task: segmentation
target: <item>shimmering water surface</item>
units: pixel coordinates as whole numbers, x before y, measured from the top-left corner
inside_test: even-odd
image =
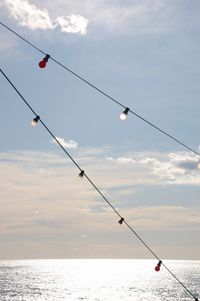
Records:
[[[163,267],[160,272],[156,273],[153,269],[157,262],[149,260],[27,260],[23,261],[0,261],[0,301],[9,301],[13,300],[20,301],[40,301],[45,300],[52,301],[63,300],[72,301],[77,300],[100,301],[156,301],[160,300],[167,301],[183,300],[185,301],[194,300],[170,275]],[[200,292],[200,261],[164,261],[168,266],[179,278],[195,295],[199,296]]]

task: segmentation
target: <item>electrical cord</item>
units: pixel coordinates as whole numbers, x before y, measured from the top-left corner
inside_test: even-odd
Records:
[[[188,150],[192,151],[192,152],[200,157],[200,152],[199,152],[194,149],[173,136],[162,129],[153,123],[143,117],[134,111],[128,108],[127,107],[108,94],[103,91],[93,84],[91,83],[87,80],[73,71],[63,64],[48,54],[47,55],[44,51],[37,47],[32,43],[22,36],[15,31],[13,30],[2,22],[0,22],[1,25],[15,35],[21,39],[35,49],[45,55],[49,57],[47,58],[50,59],[58,65],[63,68],[70,73],[83,82],[103,95],[108,99],[125,109],[128,109],[128,112],[135,116],[147,124],[166,136]]]
[[[67,156],[74,164],[79,170],[80,172],[79,176],[83,177],[84,176],[93,187],[101,196],[116,214],[120,219],[119,222],[120,224],[124,223],[129,229],[139,240],[149,251],[155,258],[159,261],[157,265],[158,270],[160,269],[161,263],[163,266],[176,280],[194,299],[196,301],[198,301],[198,298],[194,296],[194,295],[177,277],[160,259],[148,245],[136,232],[130,225],[120,214],[114,207],[111,203],[99,189],[89,177],[81,168],[69,153],[62,145],[58,140],[51,130],[48,127],[41,119],[40,117],[35,111],[25,98],[22,95],[13,83],[4,72],[1,68],[0,71],[4,77],[9,83],[25,104],[32,112],[36,117],[37,122],[40,121],[40,122],[46,130],[53,138],[61,148]]]

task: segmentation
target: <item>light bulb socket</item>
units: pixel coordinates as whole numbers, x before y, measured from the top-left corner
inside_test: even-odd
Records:
[[[130,109],[127,107],[128,108],[124,108],[126,109],[121,113],[120,118],[122,120],[126,120],[128,113]]]
[[[160,260],[157,264],[155,268],[155,271],[158,272],[160,271],[160,266],[161,268],[162,261]]]
[[[33,122],[38,123],[39,119],[40,121],[40,116],[38,114],[33,120]]]
[[[48,53],[43,59],[43,61],[48,62],[48,61],[50,57],[50,55]]]
[[[128,113],[130,110],[127,106],[123,112],[123,114],[128,115]]]
[[[85,174],[84,170],[81,170],[80,174],[79,172],[79,177],[82,178],[83,178],[83,177]]]
[[[157,265],[158,266],[160,267],[162,265],[162,261],[160,260]]]
[[[124,218],[122,216],[121,219],[117,222],[121,225],[122,225],[124,221]]]

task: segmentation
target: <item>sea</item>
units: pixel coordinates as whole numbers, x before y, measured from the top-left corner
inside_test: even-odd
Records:
[[[195,299],[161,266],[160,272],[156,272],[154,268],[157,263],[155,260],[109,259],[62,259],[54,260],[18,260],[0,261],[0,301],[59,301],[63,300],[70,301],[80,300],[91,301],[175,301],[182,300],[187,301]],[[165,264],[196,297],[200,297],[200,261],[165,261]]]

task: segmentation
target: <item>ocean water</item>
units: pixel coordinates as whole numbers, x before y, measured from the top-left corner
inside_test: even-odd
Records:
[[[68,259],[66,260],[28,260],[6,261],[0,261],[0,300],[3,301],[41,301],[45,300],[52,301],[73,301],[77,300],[100,301],[173,301],[183,300],[185,301],[194,300],[176,281],[162,266],[160,272],[155,272],[154,267],[158,263],[154,260],[105,260],[101,259],[83,260]],[[165,261],[165,263],[188,288],[194,294],[198,297],[200,294],[200,261]]]

